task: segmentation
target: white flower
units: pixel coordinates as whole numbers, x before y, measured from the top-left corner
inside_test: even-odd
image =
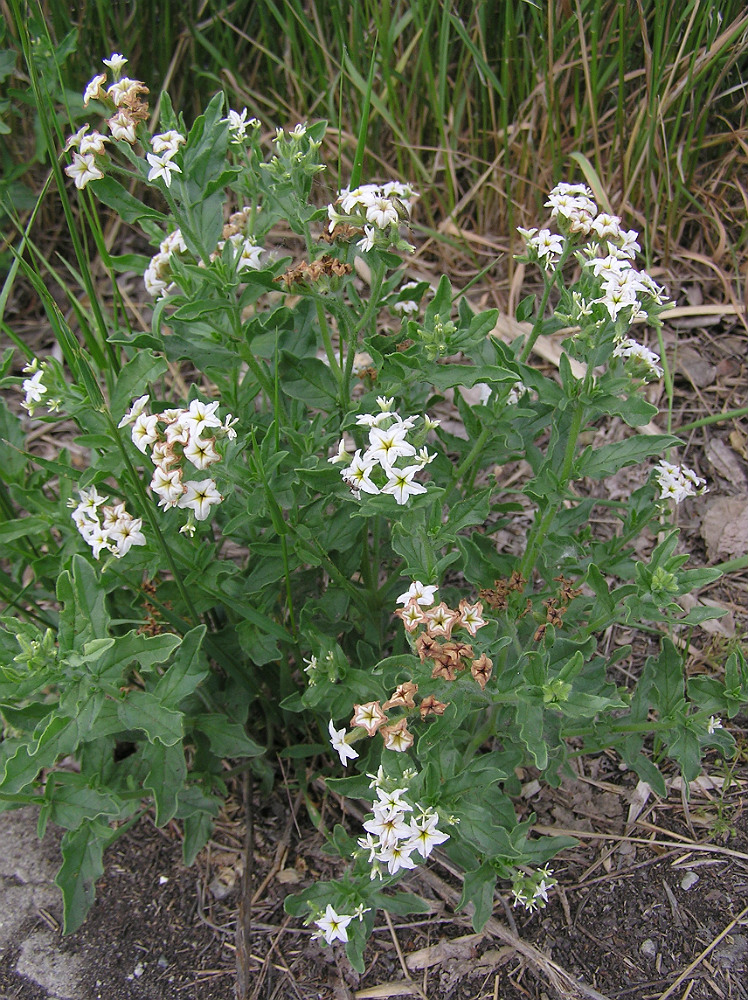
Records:
[[[122,54],[114,53],[107,59],[102,59],[103,64],[110,68],[115,75],[118,75],[124,66],[128,61]]]
[[[342,765],[346,766],[348,759],[354,759],[359,756],[358,752],[345,741],[346,732],[345,728],[339,730],[335,729],[334,725],[331,719],[328,726],[330,737],[330,742],[333,748],[339,755]]]
[[[416,864],[411,857],[414,847],[410,846],[408,842],[399,841],[390,845],[383,850],[377,853],[376,858],[380,861],[386,862],[390,874],[393,875],[402,870],[407,870],[417,868]]]
[[[109,537],[115,544],[118,557],[124,556],[133,545],[146,545],[146,539],[142,532],[142,518],[135,519],[128,515],[121,517],[109,532]]]
[[[99,74],[92,79],[86,86],[83,96],[83,104],[85,108],[91,100],[100,99],[106,95],[102,85],[106,82],[106,74]]]
[[[722,729],[723,727],[722,721],[717,717],[712,715],[709,719],[707,727],[707,731],[709,735],[713,735],[718,729]]]
[[[164,133],[158,134],[153,136],[151,142],[153,152],[157,154],[167,153],[172,157],[178,152],[180,145],[186,144],[186,139],[182,134],[177,131],[172,129]]]
[[[617,345],[613,352],[613,357],[620,357],[632,361],[635,374],[638,368],[643,371],[644,377],[650,377],[661,378],[664,370],[659,365],[660,357],[654,352],[630,338],[626,338]]]
[[[362,252],[366,253],[373,249],[375,244],[376,234],[374,227],[366,225],[364,227],[364,236],[356,245]]]
[[[552,261],[563,252],[563,238],[547,229],[542,229],[538,234],[529,240],[529,245],[533,247],[537,252],[539,260],[546,257],[548,262]]]
[[[387,471],[399,457],[415,456],[417,450],[406,439],[407,429],[400,424],[386,429],[374,427],[370,430],[369,438],[370,446],[365,456],[377,462]]]
[[[123,76],[122,78],[108,87],[106,92],[114,103],[116,107],[120,107],[131,93],[136,93],[142,89],[142,84],[138,81]]]
[[[214,445],[215,439],[211,438],[205,440],[194,435],[190,439],[189,443],[183,448],[183,454],[194,466],[200,470],[204,470],[212,464],[221,460],[221,457],[215,449]]]
[[[65,173],[74,180],[75,184],[78,189],[83,189],[90,181],[100,179],[104,177],[103,173],[96,164],[93,153],[88,153],[84,155],[74,152],[73,155],[73,162],[65,168]]]
[[[700,495],[707,492],[706,480],[698,477],[694,471],[686,467],[675,466],[662,459],[655,469],[655,473],[660,489],[660,499],[672,499],[676,504],[689,497]]]
[[[48,391],[46,386],[41,382],[44,375],[44,370],[40,370],[35,373],[32,378],[24,380],[22,384],[22,390],[26,393],[25,398],[22,404],[32,416],[36,404],[41,402],[43,395]]]
[[[314,922],[319,929],[327,944],[331,944],[336,939],[342,942],[348,942],[348,937],[346,929],[348,925],[354,918],[349,915],[338,914],[329,903],[325,909],[325,914]]]
[[[333,464],[342,463],[347,463],[350,461],[351,455],[347,450],[346,438],[341,438],[338,447],[337,453],[328,459],[328,462]]]
[[[389,225],[399,223],[399,218],[398,213],[392,201],[388,198],[380,197],[375,200],[367,209],[366,214],[366,218],[368,222],[372,223],[381,229],[386,229]]]
[[[152,490],[160,497],[158,505],[165,510],[178,506],[180,500],[186,491],[182,481],[182,474],[181,469],[175,469],[170,471],[160,464],[155,470],[150,485]]]
[[[403,811],[396,806],[385,807],[378,803],[374,803],[373,807],[374,817],[363,824],[363,829],[379,838],[381,847],[386,848],[410,836],[410,828],[404,817]]]
[[[407,592],[401,595],[397,599],[397,603],[407,605],[413,598],[421,607],[428,607],[434,604],[435,598],[438,588],[436,585],[423,585],[420,581],[416,580],[410,586]]]
[[[342,478],[354,489],[358,491],[362,490],[367,493],[376,495],[381,491],[371,479],[371,471],[376,464],[371,458],[361,457],[361,451],[357,450],[351,463],[347,468],[341,471]]]
[[[148,446],[153,445],[159,436],[158,423],[159,418],[158,414],[154,414],[150,415],[144,412],[140,412],[136,418],[131,433],[132,441],[141,452],[145,454]]]
[[[88,123],[86,123],[75,133],[68,137],[67,141],[64,147],[64,151],[67,152],[74,148],[79,149],[81,141],[87,132],[89,127]]]
[[[261,256],[263,252],[263,248],[254,244],[251,239],[244,239],[241,245],[240,253],[237,260],[237,270],[241,270],[245,268],[254,269],[259,269],[261,266]]]
[[[159,156],[152,153],[147,153],[146,157],[151,168],[148,174],[148,181],[152,181],[157,179],[162,178],[167,188],[171,186],[171,173],[182,173],[181,168],[166,154]]]
[[[386,484],[382,488],[382,492],[394,495],[398,505],[405,505],[410,496],[426,493],[426,487],[414,481],[414,476],[423,468],[418,464],[401,469],[391,468],[387,470],[389,478]]]
[[[97,131],[91,132],[93,133],[81,135],[79,147],[81,155],[91,153],[101,155],[105,154],[105,147],[104,143],[110,141],[107,137],[102,135]]]
[[[435,828],[438,821],[438,814],[423,814],[419,820],[411,819],[410,824],[412,835],[406,842],[405,846],[417,851],[424,859],[428,858],[434,847],[449,839],[448,835]]]
[[[134,401],[129,411],[123,417],[118,424],[118,428],[123,428],[131,423],[143,412],[149,401],[150,397],[146,394]]]
[[[136,141],[136,136],[135,132],[136,126],[135,122],[127,111],[123,109],[108,120],[108,124],[113,137],[118,140],[123,140],[133,145]]]
[[[211,479],[200,481],[188,481],[184,483],[185,492],[176,506],[193,510],[197,521],[203,521],[209,516],[211,506],[222,502],[223,498],[216,488],[215,482]]]
[[[182,417],[184,423],[190,430],[193,435],[199,436],[205,428],[218,428],[222,426],[221,421],[216,415],[216,411],[219,405],[219,401],[214,401],[208,404],[198,399],[193,399],[187,412]]]
[[[247,119],[248,111],[246,107],[240,113],[229,109],[227,117],[221,120],[221,122],[228,125],[230,134],[230,141],[234,144],[240,145],[245,141],[248,127],[259,127],[259,122],[256,118]]]

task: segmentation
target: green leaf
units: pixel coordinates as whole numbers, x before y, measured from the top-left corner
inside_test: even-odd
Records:
[[[153,692],[155,698],[164,705],[176,709],[180,702],[196,689],[209,672],[204,655],[201,651],[201,645],[206,633],[206,626],[200,624],[185,635],[171,665],[159,680]]]
[[[641,462],[648,458],[661,456],[668,448],[680,443],[680,440],[672,435],[664,434],[660,435],[640,435],[618,442],[593,449],[588,447],[576,463],[575,475],[579,477],[586,476],[597,479],[612,475],[623,467]]]
[[[472,916],[472,926],[476,932],[480,932],[483,928],[492,914],[494,890],[497,879],[497,874],[491,864],[487,862],[476,870],[465,874],[463,884],[463,891],[458,906],[458,910],[472,905],[474,909]]]
[[[535,764],[541,771],[548,765],[548,748],[543,736],[544,728],[544,710],[541,704],[532,703],[525,700],[518,703],[516,709],[516,716],[520,731],[520,735],[523,742],[532,756]]]
[[[83,823],[79,829],[66,833],[62,839],[61,848],[63,862],[54,881],[62,891],[64,907],[64,934],[71,934],[80,927],[92,905],[95,897],[95,882],[103,873],[103,850],[111,836],[111,831],[107,825],[94,821]]]
[[[644,671],[647,675],[652,677],[652,685],[650,691],[650,697],[653,705],[660,714],[661,719],[674,718],[685,706],[685,690],[683,660],[680,653],[671,640],[663,637],[661,652],[657,658],[649,657],[645,664]]]
[[[63,572],[58,579],[57,592],[58,599],[63,606],[60,616],[58,636],[59,647],[62,652],[72,649],[80,650],[88,639],[104,637],[108,632],[109,616],[105,606],[105,593],[91,564],[77,553],[72,559],[72,580],[69,573]]]
[[[329,367],[317,358],[296,358],[284,352],[280,368],[284,395],[304,401],[310,408],[329,409],[331,403],[337,399],[338,387]]]
[[[119,373],[111,398],[111,410],[115,420],[122,416],[130,406],[132,401],[145,393],[149,385],[159,379],[167,370],[167,362],[163,357],[155,355],[151,350],[139,350],[133,358],[126,363]]]
[[[122,807],[111,792],[89,785],[89,779],[86,775],[69,772],[57,772],[48,776],[45,791],[45,801],[42,807],[44,822],[48,819],[57,825],[69,830],[77,829],[83,822],[94,820],[101,816],[119,816]]]
[[[183,858],[185,865],[191,866],[200,850],[205,846],[213,830],[214,820],[213,816],[204,812],[199,812],[184,818]]]
[[[420,897],[408,892],[399,892],[389,895],[377,892],[370,897],[375,905],[399,916],[406,916],[412,914],[424,914],[432,912],[432,907],[428,902]]]
[[[144,220],[151,219],[163,224],[168,219],[165,215],[145,205],[130,193],[118,182],[110,176],[106,176],[94,183],[92,189],[99,200],[114,210],[123,221],[129,224],[138,223]]]
[[[180,638],[174,634],[166,633],[150,636],[132,630],[123,636],[117,637],[114,646],[108,649],[96,665],[96,669],[89,668],[90,672],[99,678],[114,682],[123,675],[125,668],[135,661],[141,674],[152,670],[155,665],[166,661],[180,642]]]
[[[248,737],[243,726],[238,723],[229,721],[225,715],[212,714],[197,716],[193,722],[194,727],[208,737],[212,751],[219,757],[224,758],[252,757],[259,756],[264,752],[264,748]]]
[[[0,542],[7,543],[23,537],[30,537],[47,532],[50,526],[49,522],[45,519],[40,517],[28,516],[8,521],[0,526]]]
[[[118,704],[118,717],[124,729],[139,730],[144,731],[148,740],[152,743],[157,740],[166,746],[174,745],[183,739],[183,714],[167,708],[151,693],[136,690],[129,692],[123,701]]]
[[[155,821],[157,827],[162,827],[176,815],[179,793],[183,789],[187,776],[187,769],[183,748],[180,742],[168,747],[158,742],[145,745],[142,751],[142,756],[145,763],[151,766],[143,783],[145,788],[153,793],[156,809]]]

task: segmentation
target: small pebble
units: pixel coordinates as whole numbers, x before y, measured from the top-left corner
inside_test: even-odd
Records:
[[[689,871],[683,878],[680,883],[681,888],[684,890],[690,890],[699,880],[699,875],[692,871]]]
[[[657,949],[653,939],[646,939],[640,947],[641,954],[650,959],[654,959],[657,954]]]

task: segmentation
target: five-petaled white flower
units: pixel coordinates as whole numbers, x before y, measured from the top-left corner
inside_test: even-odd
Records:
[[[74,151],[73,156],[73,162],[65,168],[65,173],[74,180],[75,184],[78,189],[83,189],[90,181],[100,179],[104,177],[104,175],[95,162],[94,154],[90,152],[82,155]]]
[[[223,497],[217,490],[215,482],[211,479],[200,481],[188,481],[184,482],[185,491],[178,503],[179,508],[188,508],[194,511],[196,520],[201,521],[208,517],[211,506],[222,502]]]
[[[353,919],[351,915],[338,914],[329,903],[323,916],[314,921],[315,924],[319,929],[326,942],[330,945],[336,939],[342,942],[348,942],[348,937],[346,928]]]
[[[345,766],[348,759],[354,759],[359,756],[358,752],[348,744],[345,741],[346,730],[344,728],[339,730],[335,729],[332,719],[329,723],[330,742],[333,748],[339,755],[342,764]]]
[[[414,480],[414,476],[421,470],[421,466],[415,465],[401,469],[393,468],[389,470],[389,479],[382,489],[382,492],[394,495],[398,505],[404,505],[410,496],[426,493],[426,487]]]
[[[414,598],[420,606],[427,607],[433,605],[438,587],[434,585],[423,585],[420,580],[415,580],[406,592],[398,597],[396,603],[407,605]]]
[[[162,178],[167,188],[171,185],[172,173],[182,173],[181,169],[167,154],[160,156],[147,152],[146,157],[151,168],[148,174],[148,181],[151,181]]]

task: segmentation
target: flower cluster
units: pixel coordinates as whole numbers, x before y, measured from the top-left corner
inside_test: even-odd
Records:
[[[580,237],[589,241],[581,247],[580,262],[593,273],[602,294],[588,302],[577,302],[579,316],[572,318],[573,322],[590,313],[590,306],[595,303],[602,305],[614,321],[625,308],[631,307],[630,319],[648,315],[651,306],[662,306],[666,300],[663,289],[645,272],[636,269],[632,262],[640,248],[637,231],[623,229],[620,218],[598,210],[590,189],[584,184],[559,183],[551,192],[546,204],[561,230],[560,235],[548,229],[518,229],[525,241],[530,259],[538,262],[547,269],[553,267],[567,252],[570,245]],[[649,364],[650,371],[656,371],[656,360]]]
[[[413,416],[403,419],[392,408],[395,400],[377,397],[381,412],[374,414],[361,414],[355,423],[369,428],[369,446],[364,452],[358,448],[353,456],[348,452],[345,439],[341,439],[337,453],[328,460],[333,463],[349,463],[341,471],[341,476],[356,498],[360,500],[361,492],[376,495],[381,493],[393,495],[398,505],[406,504],[410,496],[426,493],[426,487],[415,478],[437,455],[429,453],[423,442],[428,431],[438,426],[439,422],[426,416],[416,442],[411,441],[408,436],[420,418]]]
[[[90,181],[103,178],[107,160],[105,144],[113,140],[122,140],[132,145],[136,144],[136,127],[148,118],[148,106],[140,97],[149,91],[143,82],[120,76],[127,59],[117,52],[102,62],[113,72],[113,82],[107,86],[107,73],[98,74],[87,84],[83,96],[83,103],[86,108],[93,99],[102,103],[110,113],[107,123],[111,136],[105,136],[95,130],[89,133],[89,124],[84,125],[66,142],[65,151],[73,150],[72,163],[65,168],[67,175],[72,178],[79,189],[83,189]]]
[[[631,338],[624,338],[618,342],[613,352],[613,356],[622,358],[632,375],[648,381],[661,378],[663,374],[663,369],[659,364],[660,356]]]
[[[411,641],[422,663],[433,661],[432,678],[441,678],[450,682],[456,680],[456,674],[470,666],[471,673],[476,682],[484,689],[493,672],[493,662],[484,652],[477,657],[471,643],[452,639],[452,631],[461,629],[473,636],[487,623],[483,615],[483,606],[480,601],[473,604],[462,598],[457,609],[451,609],[443,601],[434,606],[435,587],[425,588],[419,581],[415,581],[409,590],[398,599],[398,603],[405,605],[394,612],[402,621],[407,633],[412,636],[421,626],[426,627]]]
[[[369,775],[372,779],[370,787],[375,789],[377,800],[372,804],[373,815],[362,824],[367,836],[358,839],[357,843],[362,852],[368,852],[367,859],[370,869],[370,879],[383,878],[383,864],[389,875],[395,875],[401,870],[410,870],[417,866],[412,856],[415,852],[423,861],[428,858],[434,847],[448,840],[449,836],[437,828],[439,817],[436,811],[419,803],[411,804],[407,799],[408,787],[393,787],[394,781],[386,777],[381,766],[376,775]]]
[[[335,203],[328,205],[329,231],[332,235],[363,234],[363,238],[356,244],[365,253],[376,247],[384,250],[393,244],[404,249],[414,249],[399,239],[399,223],[409,221],[414,202],[420,196],[411,186],[393,180],[383,185],[365,184],[353,189],[345,188],[339,192]]]
[[[257,245],[254,237],[247,232],[254,211],[251,206],[246,205],[238,211],[231,214],[222,231],[222,238],[218,243],[215,251],[210,258],[212,260],[221,255],[228,243],[231,249],[237,272],[247,269],[259,269],[261,265],[261,256],[263,252],[263,248]]]
[[[665,460],[661,460],[655,470],[655,474],[660,488],[660,499],[672,499],[677,504],[687,498],[707,493],[706,480],[697,476],[694,471],[684,466],[673,465]]]
[[[158,297],[168,294],[176,288],[171,279],[171,258],[174,253],[186,253],[187,248],[180,229],[177,228],[166,236],[160,244],[158,253],[154,255],[144,273],[143,278],[146,290],[151,296]]]
[[[188,409],[172,408],[159,413],[148,413],[149,395],[144,395],[135,401],[118,425],[121,428],[132,424],[131,434],[133,443],[145,455],[150,447],[155,470],[150,485],[151,489],[159,498],[158,505],[165,510],[175,507],[188,510],[189,521],[180,530],[188,535],[195,532],[195,521],[206,520],[212,507],[223,500],[212,477],[201,480],[184,480],[182,465],[184,458],[201,472],[222,459],[215,447],[217,438],[236,438],[235,419],[228,415],[223,423],[216,414],[219,402],[205,403],[198,399],[192,400]],[[204,436],[205,430],[213,430],[213,436]]]
[[[106,74],[98,74],[87,85],[82,99],[85,107],[94,99],[104,105],[111,114],[106,123],[110,132],[109,137],[97,131],[89,132],[89,125],[85,124],[73,135],[69,137],[65,146],[66,153],[73,150],[72,163],[65,168],[67,175],[72,178],[79,189],[83,189],[91,181],[103,178],[108,161],[105,144],[113,141],[123,141],[134,147],[137,141],[137,127],[148,118],[148,106],[140,97],[149,91],[143,82],[121,76],[121,71],[127,60],[120,53],[102,61],[113,72],[114,80],[108,87]],[[168,189],[171,185],[173,174],[183,172],[175,158],[186,141],[185,136],[173,129],[150,137],[150,151],[146,151],[149,183],[161,178]]]
[[[71,516],[80,534],[90,547],[96,560],[104,550],[117,558],[124,556],[133,545],[146,545],[146,539],[142,532],[142,518],[135,519],[126,511],[124,502],[107,506],[108,497],[100,496],[94,486],[89,489],[79,491],[80,500],[78,504],[71,500],[68,505],[74,508]]]
[[[558,880],[552,876],[551,870],[547,866],[531,874],[518,873],[514,878],[512,892],[514,899],[514,906],[521,905],[531,912],[545,907],[548,901],[548,891],[556,885]]]

